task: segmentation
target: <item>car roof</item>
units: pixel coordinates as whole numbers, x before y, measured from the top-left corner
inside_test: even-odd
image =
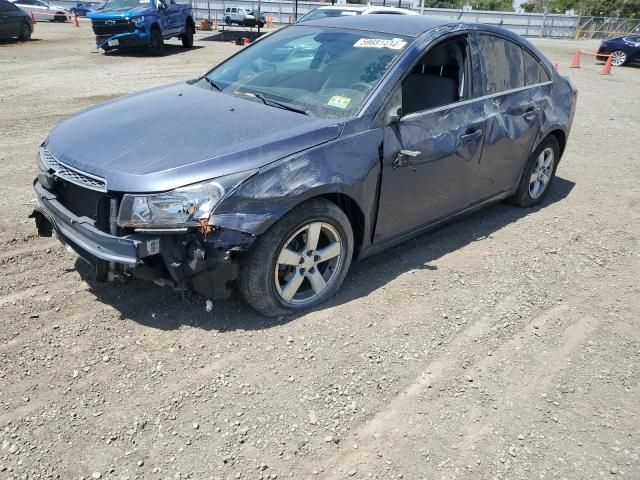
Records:
[[[343,16],[337,17],[327,17],[315,19],[307,21],[299,25],[350,29],[416,37],[436,27],[454,23],[458,24],[462,22],[439,18],[430,16],[418,15],[377,14],[375,15]]]
[[[386,6],[357,5],[348,4],[350,5],[331,5],[318,7],[317,9],[328,10],[353,11],[378,10],[387,10],[391,11],[406,10],[401,8]]]

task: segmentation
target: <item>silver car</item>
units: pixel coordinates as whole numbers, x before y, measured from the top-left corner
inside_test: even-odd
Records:
[[[70,15],[68,10],[60,6],[48,4],[40,0],[11,0],[15,5],[28,13],[32,14],[36,21],[45,21],[66,22]]]
[[[258,26],[262,28],[265,25],[266,21],[263,15],[258,18],[252,9],[241,7],[226,7],[224,15],[224,20],[227,26],[228,25],[236,24],[242,26],[250,26],[248,27]]]

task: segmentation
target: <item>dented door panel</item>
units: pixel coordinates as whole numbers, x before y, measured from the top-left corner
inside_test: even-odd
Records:
[[[473,202],[472,188],[481,154],[485,126],[483,101],[470,101],[429,112],[413,114],[401,119],[396,126],[385,127],[383,166],[379,212],[374,243],[381,243],[438,220],[466,207]],[[406,160],[407,165],[398,165],[399,155],[403,155],[401,150],[411,152],[415,155]]]
[[[546,102],[543,93],[536,95],[533,89],[527,89],[521,91],[487,99],[485,103],[485,112],[487,117],[485,143],[475,184],[476,199],[480,200],[516,187],[537,137],[540,125],[540,106]]]

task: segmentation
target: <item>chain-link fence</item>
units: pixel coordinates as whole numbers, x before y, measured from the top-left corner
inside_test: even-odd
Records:
[[[457,9],[429,8],[424,10],[424,14],[456,20],[501,26],[520,35],[528,37],[563,38],[609,38],[632,33],[640,33],[640,19],[601,17],[584,17],[573,15],[484,11],[464,11]],[[226,7],[244,7],[255,11],[259,10],[275,24],[285,24],[292,23],[314,9],[328,4],[324,2],[300,1],[296,5],[293,1],[274,0],[176,0],[180,3],[191,3],[197,21],[208,19],[213,23],[216,19],[220,23],[224,22],[224,11]],[[57,0],[56,4],[68,8],[76,5],[77,1]],[[416,5],[407,1],[402,1],[402,6]],[[91,3],[97,8],[99,3]],[[390,0],[387,5],[395,4]]]
[[[599,39],[616,37],[628,34],[640,34],[640,19],[604,17],[581,17],[576,33],[575,38],[592,38]]]

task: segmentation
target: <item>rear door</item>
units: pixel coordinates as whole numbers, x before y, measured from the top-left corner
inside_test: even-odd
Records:
[[[516,187],[532,149],[540,127],[542,112],[545,106],[546,98],[544,87],[548,85],[547,78],[541,80],[539,71],[536,79],[527,84],[525,72],[525,52],[529,66],[532,55],[518,44],[504,37],[492,34],[481,33],[474,35],[474,45],[477,49],[482,69],[483,91],[487,121],[484,145],[477,176],[474,187],[476,196],[480,201],[509,191]],[[535,67],[540,64],[535,58]]]

